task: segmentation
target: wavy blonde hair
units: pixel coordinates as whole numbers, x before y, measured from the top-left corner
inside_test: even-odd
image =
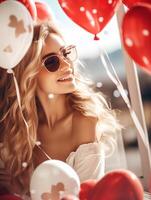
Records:
[[[27,192],[27,187],[25,186],[24,177],[28,175],[30,179],[31,172],[33,168],[33,150],[35,146],[37,138],[37,131],[39,119],[39,108],[36,98],[36,89],[37,81],[36,77],[39,71],[39,67],[41,60],[41,54],[44,42],[49,33],[54,33],[58,35],[62,36],[54,24],[46,24],[35,26],[34,31],[34,38],[31,46],[29,50],[25,56],[19,64],[14,68],[14,72],[18,83],[21,97],[21,101],[22,111],[28,124],[29,128],[30,136],[29,136],[20,112],[18,102],[16,96],[16,92],[12,76],[11,74],[6,73],[6,71],[0,68],[0,115],[1,119],[0,124],[0,134],[4,133],[3,134],[3,145],[1,149],[1,157],[5,164],[6,168],[10,170],[11,174],[13,174],[14,179],[17,179],[22,186],[23,193]],[[75,110],[76,110],[85,116],[89,116],[94,117],[98,119],[97,127],[98,133],[98,140],[103,140],[105,139],[110,140],[115,133],[120,130],[120,126],[117,121],[113,110],[109,108],[108,104],[103,96],[100,92],[96,92],[91,88],[89,84],[76,70],[77,90],[70,94],[66,94],[69,105]],[[21,164],[25,162],[29,164],[25,169]]]

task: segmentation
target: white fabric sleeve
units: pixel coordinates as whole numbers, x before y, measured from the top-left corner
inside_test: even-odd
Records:
[[[91,179],[95,179],[97,180],[104,176],[105,166],[105,157],[103,144],[99,142],[95,142],[93,143],[83,144],[79,146],[76,152],[71,152],[66,161],[77,173],[79,176],[81,182],[83,182],[86,180]]]

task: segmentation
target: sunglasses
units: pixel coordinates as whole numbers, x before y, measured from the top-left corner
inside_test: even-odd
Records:
[[[72,45],[65,47],[61,47],[58,53],[51,53],[46,56],[42,59],[42,65],[50,72],[54,72],[58,70],[60,66],[61,60],[64,59],[69,62],[73,62],[76,61],[77,57],[77,52],[76,47],[77,46]]]

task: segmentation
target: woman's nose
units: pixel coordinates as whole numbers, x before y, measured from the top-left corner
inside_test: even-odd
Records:
[[[61,60],[60,71],[65,71],[63,70],[67,69],[71,67],[71,64],[67,59],[63,58]]]

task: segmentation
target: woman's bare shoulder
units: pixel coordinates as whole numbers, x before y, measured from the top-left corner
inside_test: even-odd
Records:
[[[95,117],[85,116],[78,112],[75,112],[73,118],[73,133],[75,134],[78,141],[78,142],[83,143],[87,143],[96,141],[97,134],[96,132],[97,118],[98,117]]]

